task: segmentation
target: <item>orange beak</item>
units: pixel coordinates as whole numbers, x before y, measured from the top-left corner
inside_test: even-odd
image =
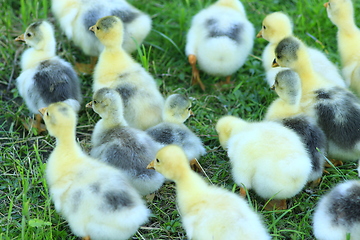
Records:
[[[260,30],[256,36],[256,38],[262,38],[262,30]]]
[[[25,42],[24,34],[22,34],[20,35],[14,39],[16,40],[14,41]]]
[[[47,107],[43,107],[45,108],[42,108],[38,110],[42,116],[44,115],[47,109]]]
[[[329,2],[326,2],[326,4],[325,2],[323,6],[326,8],[329,6]]]
[[[93,102],[91,100],[90,102],[86,104],[86,108],[92,108],[92,104]]]
[[[148,169],[152,169],[155,170],[154,165],[155,160],[154,160],[148,164],[146,168]]]
[[[90,27],[89,30],[93,32],[95,32],[95,25],[94,25]]]
[[[279,67],[280,66],[276,61],[276,59],[274,59],[272,65],[272,67]]]
[[[275,84],[270,87],[271,90],[275,90]]]

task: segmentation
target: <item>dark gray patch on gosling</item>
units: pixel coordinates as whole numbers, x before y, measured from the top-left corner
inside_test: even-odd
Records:
[[[115,90],[121,95],[123,102],[124,106],[127,106],[129,101],[135,94],[137,90],[136,86],[135,86],[131,84],[125,84],[120,86]]]
[[[238,43],[240,43],[241,39],[241,34],[244,28],[243,24],[237,23],[232,24],[228,29],[222,29],[218,27],[218,20],[214,18],[210,18],[205,22],[205,26],[209,32],[208,36],[209,38],[213,38],[225,36]]]
[[[38,72],[34,75],[34,88],[30,89],[28,93],[34,92],[33,97],[39,96],[43,99],[46,104],[49,104],[57,102],[64,101],[68,99],[75,99],[79,101],[81,100],[80,83],[76,74],[74,70],[70,67],[64,65],[60,62],[56,60],[45,60],[40,63],[37,69]]]
[[[80,203],[82,200],[82,196],[83,194],[81,190],[78,190],[74,192],[71,198],[71,202],[73,203],[73,211],[76,212],[79,208]]]
[[[90,191],[97,194],[100,193],[100,188],[101,190],[100,186],[100,183],[98,182],[95,183],[90,186]]]
[[[317,113],[318,118],[317,121],[319,125],[326,135],[326,137],[339,147],[345,150],[351,150],[360,140],[360,102],[354,94],[347,90],[337,87],[335,87],[328,90],[321,89],[315,92],[318,100],[314,107]]]
[[[135,18],[137,18],[139,14],[130,10],[131,9],[125,10],[117,9],[119,10],[113,10],[110,14],[119,17],[122,21],[124,23],[128,23],[132,22]]]
[[[182,128],[175,125],[166,123],[162,123],[161,125],[158,125],[151,128],[146,131],[150,137],[151,136],[155,141],[166,145],[171,144],[175,144],[180,145],[184,144],[185,140],[189,135],[187,129]]]
[[[359,224],[360,220],[360,185],[353,185],[343,194],[339,189],[335,189],[331,192],[325,197],[329,197],[330,203],[329,201],[328,211],[332,217],[332,222],[337,225],[345,226],[350,228],[354,224]]]
[[[133,203],[130,197],[127,193],[123,191],[121,192],[109,191],[104,194],[105,199],[107,207],[110,211],[115,211],[125,207],[130,207],[134,204]]]
[[[113,25],[117,22],[119,21],[114,17],[112,16],[108,16],[110,17],[106,17],[100,20],[102,21],[99,21],[98,26],[100,29],[107,30],[111,28],[112,28]]]
[[[92,156],[99,158],[103,161],[108,163],[118,168],[125,170],[134,176],[142,176],[140,175],[152,176],[156,174],[156,172],[152,170],[146,169],[147,165],[152,161],[156,154],[157,147],[155,142],[153,142],[151,138],[139,130],[128,127],[123,127],[119,126],[106,131],[100,136],[99,135],[100,140],[98,145],[93,147]],[[136,137],[140,132],[142,133],[141,137],[143,140],[142,142],[138,141]],[[106,146],[101,153],[94,155],[97,151],[96,148],[100,149],[104,146]],[[144,139],[148,137],[148,141]]]
[[[294,38],[290,37],[288,37],[279,42],[275,50],[275,54],[277,58],[282,60],[285,61],[289,61],[297,60],[298,56],[297,55],[297,51],[298,51],[300,47],[300,43],[295,40]]]
[[[317,173],[323,171],[324,162],[325,160],[324,155],[326,155],[326,137],[323,131],[316,125],[312,123],[305,117],[295,117],[291,118],[286,118],[282,120],[283,125],[295,131],[300,137],[305,145],[307,150],[310,155],[312,164],[312,171]]]
[[[94,34],[93,32],[88,30],[90,27],[96,24],[97,20],[101,18],[103,16],[100,14],[103,7],[100,5],[96,5],[94,8],[86,12],[83,17],[83,22],[84,26],[88,32],[90,32]]]

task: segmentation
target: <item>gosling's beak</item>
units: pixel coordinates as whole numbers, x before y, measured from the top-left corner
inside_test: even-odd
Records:
[[[275,90],[275,84],[270,87],[271,90]]]
[[[326,2],[326,4],[325,2],[323,6],[326,8],[329,6],[329,2]]]
[[[153,162],[150,162],[146,168],[148,169],[152,169],[155,170],[154,166],[154,162],[156,160],[151,161]]]
[[[90,102],[86,104],[86,108],[92,108],[92,104],[93,102],[91,100]]]
[[[262,30],[260,30],[256,36],[256,38],[262,38]]]
[[[93,32],[95,32],[95,25],[94,25],[90,27],[89,30]]]
[[[43,107],[45,108],[42,108],[38,110],[42,116],[44,115],[46,110],[47,110],[47,107]]]
[[[276,61],[276,59],[274,59],[272,65],[272,67],[279,67],[280,66]]]
[[[194,115],[194,114],[192,110],[190,110],[189,113],[190,115],[188,116],[193,117]]]
[[[24,34],[22,34],[20,35],[14,39],[16,40],[14,41],[25,42]]]

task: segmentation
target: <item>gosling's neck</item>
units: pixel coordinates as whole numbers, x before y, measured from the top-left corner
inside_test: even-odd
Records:
[[[109,129],[113,128],[117,126],[121,126],[123,127],[128,126],[128,124],[123,116],[123,112],[118,110],[112,110],[114,111],[110,111],[105,114],[102,115],[102,124],[104,128]]]
[[[183,118],[175,114],[171,114],[163,113],[163,119],[166,123],[167,122],[173,123],[181,125],[184,124],[184,123],[187,119],[188,118],[184,119]]]
[[[23,71],[29,69],[29,68],[33,68],[37,65],[42,61],[47,60],[56,56],[55,47],[55,42],[53,42],[40,49],[33,48],[33,47],[28,49],[23,53],[21,61],[21,66]]]
[[[69,129],[65,131],[64,131],[58,136],[56,136],[56,146],[55,151],[57,150],[62,152],[65,154],[75,154],[79,153],[79,149],[81,152],[81,148],[77,142],[75,136],[75,128],[73,129]]]

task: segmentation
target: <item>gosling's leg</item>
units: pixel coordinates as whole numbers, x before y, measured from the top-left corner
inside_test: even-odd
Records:
[[[240,191],[239,192],[240,196],[245,198],[246,196],[246,192],[245,188],[241,187],[240,186]]]
[[[204,91],[205,91],[205,87],[200,78],[199,72],[197,68],[196,69],[196,64],[197,60],[196,56],[192,54],[191,53],[188,57],[188,60],[190,64],[192,67],[192,81],[191,83],[192,85],[199,84],[201,89]]]

